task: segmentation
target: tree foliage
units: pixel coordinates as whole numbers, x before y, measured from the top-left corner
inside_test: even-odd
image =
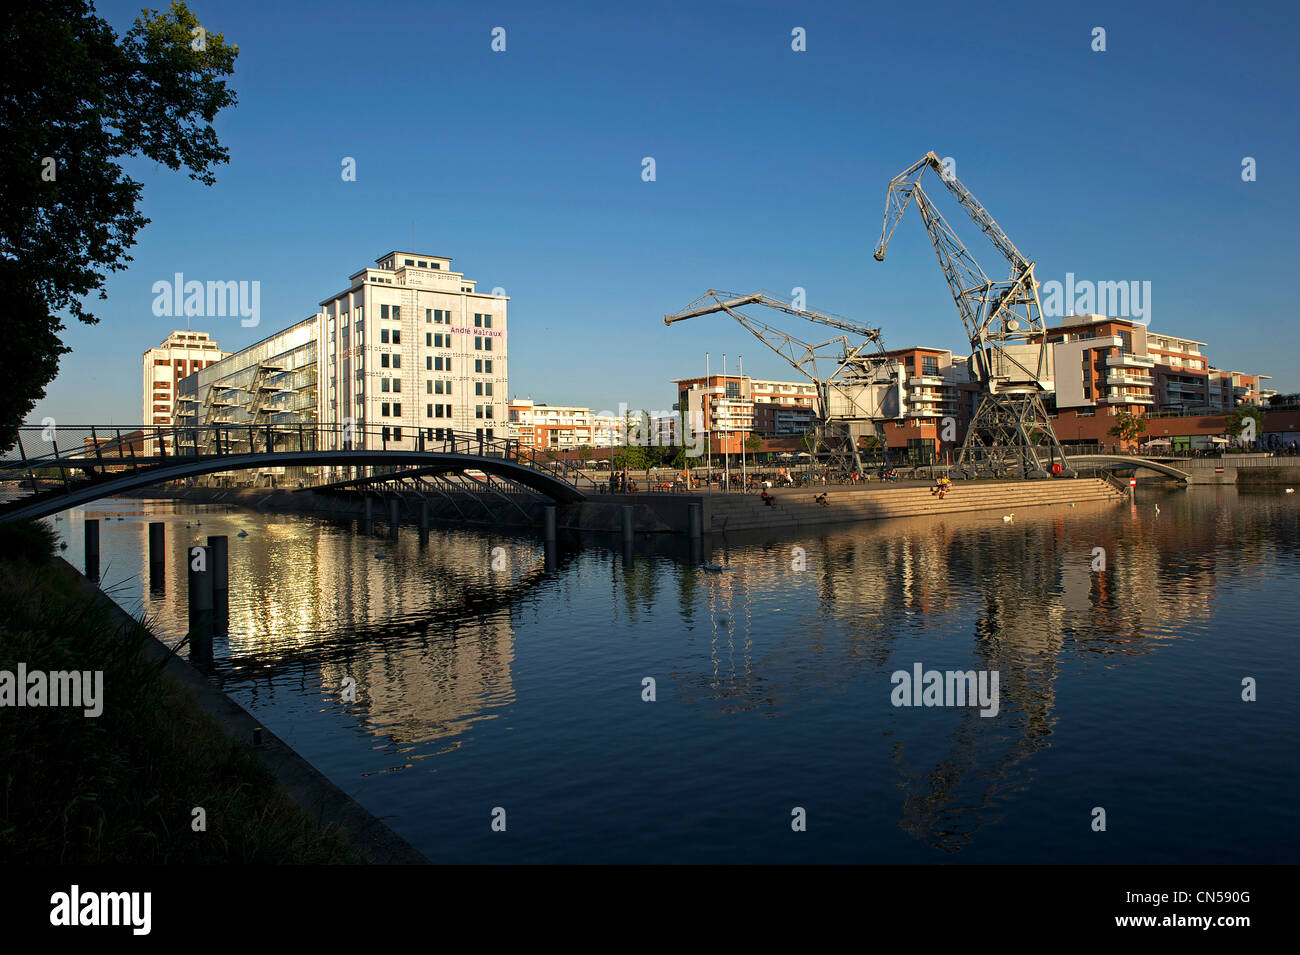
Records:
[[[1147,431],[1147,422],[1144,416],[1135,415],[1130,412],[1122,411],[1116,417],[1116,422],[1108,431],[1109,435],[1119,438],[1122,443],[1129,444],[1135,441],[1139,436]]]
[[[94,293],[103,301],[108,273],[125,269],[138,232],[150,221],[138,210],[143,184],[127,174],[122,163],[131,158],[148,159],[210,186],[215,180],[213,167],[229,160],[211,124],[219,112],[237,100],[222,78],[232,74],[238,50],[220,34],[206,31],[183,3],[174,2],[166,12],[145,9],[121,38],[85,0],[11,0],[0,11],[0,130],[0,290],[6,303],[9,384],[0,396],[0,448],[12,446],[19,425],[57,373],[59,358],[69,350],[59,339],[67,316],[90,325],[98,321],[85,300]]]

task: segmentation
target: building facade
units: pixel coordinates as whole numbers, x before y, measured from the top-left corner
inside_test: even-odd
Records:
[[[177,395],[180,380],[223,359],[226,355],[208,333],[176,330],[172,332],[160,345],[143,352],[143,402],[142,421],[146,426],[169,428],[178,423]]]
[[[507,437],[507,297],[477,292],[475,282],[452,270],[450,258],[392,251],[351,276],[348,288],[322,301],[318,313],[199,370],[181,383],[182,414],[187,424],[266,427],[291,442],[297,425],[330,425],[325,446],[381,446],[414,450],[422,440],[442,441],[454,430],[459,436]]]

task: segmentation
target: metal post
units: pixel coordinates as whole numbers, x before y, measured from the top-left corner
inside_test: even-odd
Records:
[[[692,540],[700,539],[702,535],[702,503],[695,502],[688,504],[688,519],[689,535]]]
[[[153,590],[159,590],[163,588],[165,577],[164,563],[165,557],[165,525],[161,522],[150,522],[148,537],[148,554],[150,578],[150,585]]]
[[[400,499],[395,495],[389,499],[389,527],[390,537],[396,538],[398,530]]]
[[[429,518],[429,506],[427,498],[421,497],[420,504],[419,525],[421,530],[427,532],[430,523]]]
[[[92,580],[99,580],[100,543],[99,524],[98,519],[86,519],[84,523],[83,532],[85,567],[85,575]]]
[[[212,584],[214,591],[227,591],[229,586],[228,563],[229,543],[227,535],[210,535],[207,539],[212,565]]]
[[[623,505],[622,510],[622,522],[623,538],[625,543],[631,542],[634,538],[634,507],[631,505]]]
[[[555,505],[551,504],[544,506],[544,537],[546,541],[554,541],[556,538],[556,519],[557,509]]]
[[[213,576],[210,547],[195,545],[187,549],[188,602],[191,661],[202,670],[210,667],[212,660],[212,638],[215,627]]]

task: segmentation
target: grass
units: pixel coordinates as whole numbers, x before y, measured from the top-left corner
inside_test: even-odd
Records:
[[[338,828],[326,829],[291,799],[245,744],[230,740],[188,692],[140,652],[149,634],[141,623],[128,633],[114,625],[106,610],[51,566],[55,536],[43,523],[0,523],[0,670],[14,672],[21,661],[31,670],[103,670],[103,712],[98,718],[87,718],[80,707],[4,707],[0,717],[0,861],[25,864],[296,863],[361,863],[365,861]],[[191,828],[196,806],[206,811],[206,832]]]

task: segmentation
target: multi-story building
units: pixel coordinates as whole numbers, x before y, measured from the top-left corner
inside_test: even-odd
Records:
[[[519,441],[522,445],[542,449],[564,449],[595,445],[594,415],[589,408],[576,406],[562,406],[535,402],[530,398],[513,398],[508,403],[508,432],[510,437]]]
[[[401,447],[412,446],[420,432],[437,441],[451,431],[489,437],[507,437],[507,297],[477,292],[475,282],[452,270],[450,258],[393,251],[351,276],[349,288],[321,301],[321,420],[380,429],[384,439]]]
[[[707,437],[706,443],[711,453],[740,454],[745,437],[757,433],[763,436],[758,409],[767,405],[773,409],[760,416],[764,428],[781,417],[787,425],[792,427],[796,412],[806,411],[810,418],[818,414],[819,398],[815,386],[810,383],[769,380],[717,373],[704,376],[672,380],[677,387],[677,401],[674,409],[682,416],[690,429],[701,429]]]
[[[488,437],[507,437],[507,297],[476,292],[475,282],[450,269],[450,258],[392,251],[351,276],[349,287],[321,302],[320,312],[193,374],[181,383],[182,412],[190,424],[263,425],[288,437],[294,425],[318,422],[335,426],[332,442],[414,449],[420,440],[443,440],[451,431]]]
[[[1048,403],[1055,415],[1054,428],[1062,444],[1116,444],[1118,439],[1109,434],[1114,418],[1124,411],[1138,417],[1169,419],[1158,429],[1150,423],[1146,433],[1182,447],[1204,446],[1222,429],[1222,418],[1241,403],[1260,403],[1264,392],[1262,382],[1270,377],[1214,369],[1203,351],[1207,343],[1150,329],[1135,321],[1092,314],[1068,316],[1045,332],[1051,346],[1055,393]],[[1198,415],[1208,419],[1192,425]]]
[[[896,408],[892,402],[882,406],[882,415],[876,419],[885,436],[887,447],[893,451],[905,451],[911,456],[926,460],[939,458],[959,447],[971,416],[972,398],[976,392],[976,385],[969,380],[966,359],[954,356],[950,350],[920,345],[887,351],[888,357],[902,366],[901,398]]]
[[[176,424],[177,408],[177,387],[181,379],[226,357],[208,333],[178,330],[173,332],[158,346],[143,352],[143,412],[142,421],[147,427],[168,428]]]

